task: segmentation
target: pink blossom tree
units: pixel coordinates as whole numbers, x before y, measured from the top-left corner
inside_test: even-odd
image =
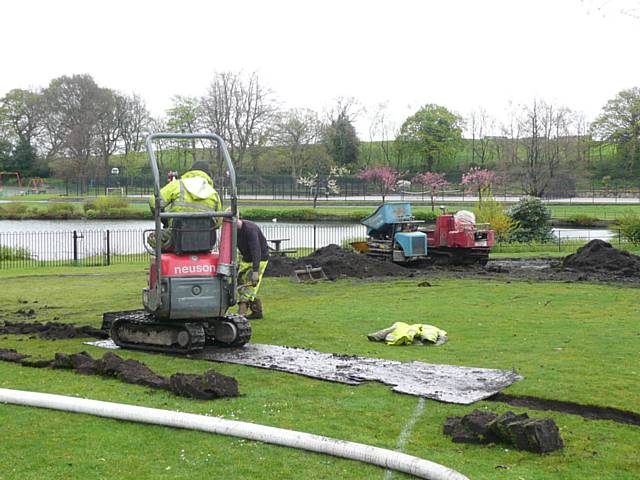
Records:
[[[382,196],[382,202],[384,203],[386,195],[395,190],[399,174],[390,167],[386,166],[373,166],[366,168],[357,175],[357,177],[373,184],[378,188]]]
[[[483,193],[490,192],[493,185],[499,181],[499,177],[495,171],[486,169],[482,169],[479,167],[473,167],[464,174],[462,178],[462,184],[472,191],[477,191],[479,203],[482,203],[482,197]]]
[[[444,178],[444,174],[440,173],[430,172],[425,172],[417,175],[412,179],[412,183],[421,185],[428,188],[430,192],[431,203],[432,211],[435,211],[434,200],[435,196],[438,190],[445,188],[449,185],[449,182]]]

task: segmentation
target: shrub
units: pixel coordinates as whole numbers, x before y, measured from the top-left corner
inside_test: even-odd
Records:
[[[71,218],[75,216],[75,209],[73,204],[69,203],[50,203],[47,207],[47,216],[50,218],[62,219]]]
[[[27,208],[26,213],[26,217],[31,218],[37,218],[42,216],[45,211],[45,210],[40,209],[37,207],[32,206]]]
[[[549,210],[542,202],[539,198],[531,197],[525,197],[516,204],[511,207],[507,213],[512,220],[517,223],[517,227],[511,232],[510,241],[523,242],[537,241],[542,242],[552,241],[554,238],[551,232],[551,228],[550,224],[551,214]]]
[[[0,261],[21,260],[27,260],[32,258],[31,253],[27,248],[18,247],[14,247],[4,246],[0,245]]]
[[[435,223],[435,221],[437,217],[438,216],[436,212],[428,211],[418,211],[420,212],[415,212],[414,215],[417,220],[422,220],[426,222],[427,223]]]
[[[106,196],[99,196],[94,199],[90,199],[84,202],[83,207],[85,213],[90,210],[94,210],[100,212],[107,212],[113,209],[125,209],[129,206],[129,202],[126,197]]]
[[[629,213],[624,215],[619,219],[620,225],[620,232],[623,238],[624,238],[635,246],[640,246],[640,215],[636,214]]]
[[[567,220],[570,224],[577,226],[584,227],[593,226],[597,220],[597,218],[588,215],[582,214],[577,214],[569,217]]]
[[[0,216],[3,218],[15,218],[19,219],[24,217],[26,213],[28,208],[26,204],[18,203],[8,203],[1,207],[0,208]]]
[[[496,241],[503,242],[508,241],[512,233],[517,228],[518,223],[506,214],[499,202],[492,198],[485,198],[479,205],[475,211],[477,223],[488,223],[495,233]]]

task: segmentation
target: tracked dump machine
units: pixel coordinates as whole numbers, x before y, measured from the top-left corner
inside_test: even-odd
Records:
[[[155,229],[145,232],[144,245],[151,256],[148,285],[142,292],[143,310],[104,313],[102,328],[109,331],[114,342],[120,347],[174,353],[187,353],[199,351],[208,343],[234,347],[244,345],[251,338],[251,326],[245,317],[228,313],[228,309],[237,302],[236,295],[238,268],[236,252],[237,232],[237,194],[234,168],[224,142],[217,134],[185,134],[160,133],[151,135],[145,140],[154,182],[155,207],[154,211]],[[153,143],[161,139],[201,139],[215,142],[226,165],[229,182],[230,208],[226,211],[197,211],[163,212],[161,208],[159,172]],[[218,240],[217,223],[221,218],[222,224]],[[163,222],[169,227],[163,230]]]
[[[424,221],[416,220],[411,211],[411,204],[406,202],[384,203],[371,215],[360,222],[367,227],[368,238],[366,243],[356,242],[353,246],[357,249],[373,256],[404,264],[418,261],[445,265],[449,264],[458,265],[478,263],[484,265],[488,261],[490,250],[494,243],[494,232],[485,225],[476,224],[473,213],[461,210],[455,214],[445,214],[438,216],[434,226],[424,225]]]

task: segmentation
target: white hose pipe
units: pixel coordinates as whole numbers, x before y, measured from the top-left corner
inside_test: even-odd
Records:
[[[364,462],[431,480],[469,480],[466,476],[439,464],[416,457],[389,450],[352,442],[301,432],[237,421],[180,412],[57,395],[0,388],[0,403],[5,403],[46,408],[116,419],[210,432],[311,451]]]

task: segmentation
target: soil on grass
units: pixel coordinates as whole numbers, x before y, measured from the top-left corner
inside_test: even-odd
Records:
[[[480,277],[492,277],[523,280],[577,282],[581,281],[634,284],[640,285],[640,257],[622,251],[601,240],[593,240],[573,254],[561,259],[491,260],[487,265],[451,266],[413,265],[406,267],[387,261],[379,260],[366,255],[332,245],[320,249],[308,256],[300,258],[282,257],[271,257],[265,275],[275,277],[291,277],[296,269],[303,269],[308,265],[322,268],[330,280],[341,278],[410,277],[419,276],[459,278]]]
[[[89,326],[76,326],[72,324],[53,322],[42,323],[40,322],[16,322],[5,320],[0,326],[0,335],[14,334],[17,335],[33,335],[44,339],[53,340],[88,337],[102,339],[108,338],[108,333],[102,330]],[[20,315],[19,311],[15,313]]]
[[[518,449],[538,453],[546,453],[562,449],[564,445],[560,432],[554,420],[550,418],[538,419],[529,418],[527,413],[517,415],[510,411],[499,414],[488,411],[476,410],[461,417],[457,416],[447,417],[443,429],[443,433],[452,437],[453,442],[460,443],[486,444],[500,442],[514,447]]]
[[[86,351],[74,354],[56,353],[53,360],[32,360],[29,355],[22,354],[12,349],[0,349],[0,360],[20,364],[26,367],[63,369],[72,370],[83,375],[97,375],[105,377],[114,377],[125,383],[134,384],[156,389],[167,390],[184,397],[208,400],[218,398],[239,396],[238,382],[235,378],[223,375],[213,370],[208,370],[203,375],[176,373],[167,378],[156,373],[143,363],[133,359],[124,359],[111,352],[105,353],[101,359],[94,359]]]
[[[396,264],[376,259],[332,244],[322,248],[305,257],[295,258],[280,256],[274,256],[270,257],[268,266],[265,272],[265,276],[280,277],[287,277],[293,275],[295,269],[304,269],[309,265],[314,268],[321,267],[329,280],[348,277],[355,278],[364,278],[398,276],[405,276],[412,275],[413,271]]]
[[[545,399],[537,397],[520,395],[513,395],[500,392],[486,399],[488,401],[504,403],[512,406],[523,407],[536,410],[547,411],[551,411],[582,416],[584,418],[592,420],[607,420],[630,425],[640,426],[640,413],[609,407],[581,404],[573,402]]]
[[[562,268],[567,269],[591,273],[612,273],[623,276],[636,276],[640,275],[640,257],[617,249],[607,242],[600,240],[593,240],[577,250],[577,252],[564,258],[562,262]]]

